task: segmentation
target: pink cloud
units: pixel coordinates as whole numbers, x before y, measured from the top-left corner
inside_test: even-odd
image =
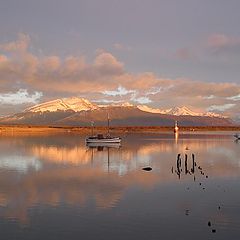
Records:
[[[228,35],[222,34],[213,34],[209,36],[207,42],[208,47],[212,48],[216,48],[216,49],[220,48],[229,47],[233,46],[240,45],[240,38],[238,37],[226,36]]]
[[[10,43],[0,44],[0,50],[3,50],[9,52],[13,52],[18,51],[22,52],[26,51],[29,45],[30,41],[30,37],[28,35],[21,33],[18,34],[18,39],[16,41],[8,42]]]
[[[104,50],[98,50],[95,57],[92,62],[85,62],[85,56],[69,56],[63,59],[58,56],[50,56],[40,57],[33,54],[28,50],[29,41],[29,37],[20,34],[18,40],[8,43],[0,44],[0,93],[4,93],[15,92],[21,88],[26,90],[41,92],[48,97],[59,95],[64,96],[77,95],[86,96],[92,100],[98,100],[103,98],[105,93],[115,93],[114,96],[108,96],[107,101],[132,101],[137,100],[141,102],[149,103],[154,106],[161,107],[169,107],[183,105],[190,105],[196,108],[206,108],[213,105],[218,105],[231,104],[235,100],[230,97],[237,96],[240,92],[240,85],[236,83],[212,83],[179,78],[175,79],[160,77],[151,72],[145,72],[137,74],[130,73],[124,68],[124,64],[115,56],[111,53]],[[222,36],[216,36],[211,38],[209,42],[210,46],[224,46],[237,43],[236,38],[234,41]],[[179,56],[183,58],[189,58],[191,53],[187,49],[183,49],[179,52]],[[235,102],[236,106],[230,110],[235,110],[240,104]],[[205,96],[215,96],[211,98]],[[121,86],[120,91],[117,87]],[[133,93],[135,94],[133,99]]]
[[[181,48],[177,50],[175,54],[176,58],[180,59],[181,60],[188,60],[192,58],[193,56],[193,55],[190,49],[186,48]]]

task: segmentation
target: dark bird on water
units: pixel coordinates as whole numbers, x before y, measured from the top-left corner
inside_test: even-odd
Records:
[[[142,170],[147,171],[151,171],[153,169],[150,167],[145,167],[143,168],[142,169]]]

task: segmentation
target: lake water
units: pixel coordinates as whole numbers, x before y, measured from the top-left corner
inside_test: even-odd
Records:
[[[89,148],[85,146],[84,136],[71,134],[44,136],[0,136],[0,238],[12,240],[33,239],[104,239],[200,239],[240,239],[240,142],[234,141],[232,132],[204,133],[180,134],[176,139],[172,133],[148,134],[138,134],[123,136],[123,142],[121,148]],[[148,166],[152,167],[152,171],[145,171],[141,169]]]

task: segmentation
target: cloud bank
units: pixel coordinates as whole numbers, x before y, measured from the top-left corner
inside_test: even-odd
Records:
[[[227,115],[234,116],[239,115],[239,103],[240,85],[236,83],[219,83],[199,81],[183,78],[171,79],[157,76],[151,72],[145,72],[136,74],[126,71],[124,64],[108,51],[102,50],[96,51],[95,58],[91,61],[87,61],[86,56],[68,56],[64,58],[57,56],[41,56],[35,55],[28,49],[31,42],[30,36],[20,33],[17,40],[0,44],[0,100],[1,104],[0,108],[5,104],[12,104],[35,103],[39,101],[48,100],[60,96],[82,96],[98,102],[106,103],[113,102],[131,102],[135,103],[148,104],[152,107],[164,108],[182,105],[185,105],[197,110],[206,110],[210,109],[216,112],[220,111]],[[212,48],[219,48],[228,45],[238,45],[238,39],[227,39],[223,36],[212,36],[208,41],[208,46]],[[179,53],[180,57],[189,58],[189,53],[184,50]]]

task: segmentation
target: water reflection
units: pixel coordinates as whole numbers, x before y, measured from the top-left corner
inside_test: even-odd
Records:
[[[65,206],[71,206],[75,209],[87,209],[89,205],[97,211],[109,211],[114,213],[114,209],[121,209],[119,213],[124,220],[123,209],[133,209],[137,211],[132,213],[134,218],[139,219],[145,224],[145,217],[137,215],[157,206],[161,211],[170,210],[164,213],[167,217],[183,208],[184,216],[190,217],[193,213],[200,214],[202,218],[209,215],[203,208],[207,205],[211,206],[219,197],[229,203],[233,200],[222,195],[227,188],[219,187],[221,181],[229,181],[233,179],[239,179],[240,175],[239,146],[232,141],[229,136],[192,136],[180,135],[176,138],[173,134],[153,135],[130,135],[125,138],[121,148],[101,146],[85,146],[84,136],[72,135],[44,136],[34,136],[0,137],[0,219],[14,219],[22,223],[30,224],[32,218],[29,214],[29,209],[37,209],[42,206],[46,206],[57,209],[61,209]],[[202,200],[200,207],[203,213],[199,213],[192,206]],[[209,197],[203,196],[199,189],[208,191]],[[150,165],[153,171],[147,172],[141,170]],[[186,191],[195,193],[186,198]],[[236,190],[239,185],[231,185],[232,189]],[[240,200],[238,194],[235,201]],[[140,204],[141,198],[145,201]],[[151,198],[151,204],[147,203]],[[228,193],[230,198],[232,192]]]

